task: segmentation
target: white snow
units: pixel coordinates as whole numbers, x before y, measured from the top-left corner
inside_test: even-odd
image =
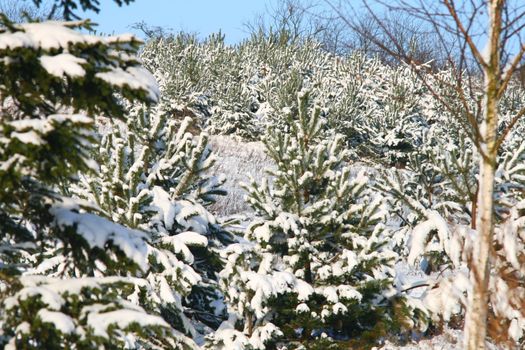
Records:
[[[77,213],[70,210],[59,205],[56,205],[50,209],[50,213],[54,216],[54,224],[62,229],[69,227],[75,227],[78,234],[81,235],[92,248],[96,247],[104,249],[107,243],[111,242],[139,266],[144,272],[148,267],[148,261],[147,259],[148,251],[146,243],[148,236],[143,232],[127,228],[94,214],[86,213]]]
[[[65,114],[53,114],[55,115],[50,115],[42,119],[27,119],[11,121],[7,123],[10,127],[14,128],[15,131],[11,133],[11,137],[17,139],[22,142],[39,146],[43,145],[45,142],[43,137],[56,129],[57,124],[62,124],[68,122],[83,124],[86,126],[93,124],[93,119],[80,114],[73,114],[69,115]]]
[[[133,324],[137,324],[142,327],[147,326],[158,326],[167,328],[171,328],[161,317],[148,314],[142,311],[131,310],[119,310],[99,313],[95,312],[89,312],[87,319],[87,325],[93,328],[95,335],[104,337],[108,337],[107,330],[111,325],[118,325],[122,330]]]
[[[30,333],[30,331],[31,327],[29,323],[24,321],[25,322],[20,323],[17,327],[15,331],[18,334],[25,334]]]
[[[409,243],[410,251],[407,260],[410,264],[414,264],[417,258],[423,256],[426,251],[429,250],[427,243],[428,235],[434,230],[436,230],[439,241],[440,250],[445,251],[456,267],[460,267],[461,252],[462,244],[459,235],[463,229],[457,224],[456,232],[452,232],[444,218],[435,210],[426,210],[425,213],[427,220],[420,223],[412,230]]]
[[[54,291],[44,286],[30,286],[22,289],[14,296],[7,298],[4,302],[6,309],[10,309],[18,306],[18,299],[25,300],[31,297],[39,296],[42,301],[50,308],[54,310],[59,310],[64,303],[64,299],[58,294]]]
[[[210,145],[217,159],[210,172],[214,174],[224,174],[226,181],[223,187],[227,191],[227,195],[219,198],[211,207],[211,212],[216,212],[220,215],[229,215],[252,211],[248,204],[243,200],[246,193],[239,185],[240,183],[249,182],[249,174],[259,181],[265,174],[265,169],[274,168],[273,161],[265,154],[263,142],[243,142],[233,137],[212,135],[210,138]]]
[[[219,328],[215,331],[211,337],[213,348],[215,350],[243,350],[247,349],[260,350],[265,350],[267,342],[282,335],[282,333],[275,325],[270,322],[256,328],[251,336],[248,335],[235,329],[234,325],[236,319],[234,315],[230,315],[228,320],[222,322]]]
[[[150,100],[156,101],[159,99],[160,93],[155,78],[145,69],[141,67],[129,67],[125,70],[121,68],[114,68],[106,72],[97,73],[95,76],[100,79],[114,86],[123,87],[127,86],[133,89],[141,89],[148,92]]]
[[[208,244],[208,239],[204,236],[203,235],[196,232],[190,231],[185,231],[173,236],[175,237],[185,244],[191,246],[207,246]]]
[[[299,280],[292,274],[288,272],[274,272],[270,274],[262,274],[251,271],[242,271],[240,275],[242,280],[248,289],[252,290],[254,294],[250,301],[250,306],[254,311],[257,317],[262,318],[266,314],[264,304],[270,297],[289,292],[296,292],[300,295],[300,299],[306,299],[309,295],[313,293],[313,288],[305,282]]]
[[[15,132],[11,133],[12,137],[17,139],[23,143],[37,145],[42,145],[44,144],[44,140],[34,131],[30,130],[31,131],[21,132],[23,133]]]
[[[250,344],[249,339],[246,335],[241,332],[237,331],[234,326],[235,320],[231,315],[227,321],[223,321],[217,330],[213,334],[213,349],[220,350],[244,350],[247,345]]]
[[[154,186],[152,192],[153,199],[152,200],[152,205],[156,207],[158,211],[167,230],[171,230],[173,226],[176,214],[175,207],[172,203],[170,196],[164,189],[158,186]]]
[[[50,311],[46,309],[42,309],[38,311],[37,316],[45,323],[49,323],[53,324],[55,328],[65,334],[70,334],[74,332],[76,327],[73,320],[70,316],[64,314],[64,313],[56,311]]]
[[[174,254],[181,254],[184,261],[190,264],[194,263],[194,257],[190,250],[184,242],[184,241],[179,238],[177,234],[173,236],[162,236],[161,238],[161,242],[165,243],[170,245],[173,250]]]
[[[74,56],[69,53],[63,53],[52,56],[44,55],[40,57],[41,64],[43,68],[47,70],[49,74],[62,78],[65,75],[71,77],[81,77],[85,75],[85,71],[82,65],[88,63],[85,59]]]
[[[0,49],[14,49],[22,47],[49,50],[67,48],[71,44],[94,44],[107,41],[104,37],[83,34],[73,29],[66,27],[69,25],[59,21],[50,21],[39,23],[29,23],[17,24],[16,27],[21,30],[12,33],[8,32],[0,34]]]

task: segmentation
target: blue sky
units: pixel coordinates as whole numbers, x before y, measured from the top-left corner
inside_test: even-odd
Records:
[[[132,30],[129,26],[134,23],[144,20],[148,25],[169,27],[176,31],[182,30],[192,32],[197,32],[203,36],[221,30],[226,34],[226,42],[235,43],[247,36],[243,23],[252,19],[256,14],[264,12],[265,6],[276,0],[136,0],[129,5],[120,8],[111,0],[101,0],[101,10],[98,15],[93,12],[89,12],[85,15],[99,24],[97,31],[108,34],[128,32],[139,33]]]

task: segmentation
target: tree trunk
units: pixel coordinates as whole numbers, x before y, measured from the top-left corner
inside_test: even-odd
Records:
[[[246,327],[248,335],[249,336],[251,336],[253,333],[254,326],[254,322],[250,313],[246,313],[246,318],[245,316],[246,323]]]
[[[474,249],[470,262],[470,279],[472,286],[472,291],[469,295],[466,319],[465,322],[465,349],[472,350],[479,350],[485,348],[486,327],[488,303],[488,287],[490,266],[489,261],[489,256],[493,233],[493,198],[494,168],[493,163],[482,159],[480,173],[480,189],[478,199],[479,210],[478,223],[478,233],[477,240],[474,244]]]
[[[470,261],[470,278],[472,290],[468,297],[468,303],[465,325],[465,350],[476,350],[485,349],[485,340],[487,331],[488,299],[488,290],[490,270],[490,250],[492,243],[494,227],[493,217],[494,209],[494,181],[497,155],[496,142],[498,118],[498,91],[500,84],[500,60],[499,56],[503,0],[490,0],[488,4],[489,8],[490,24],[487,47],[489,56],[485,58],[484,74],[485,78],[485,107],[484,122],[481,128],[482,139],[480,147],[481,153],[478,198],[478,206],[477,225],[478,233]]]

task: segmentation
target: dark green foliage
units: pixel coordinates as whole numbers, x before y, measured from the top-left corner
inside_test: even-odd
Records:
[[[191,347],[193,342],[174,330],[158,316],[158,308],[146,299],[158,299],[158,295],[147,280],[130,276],[141,277],[148,273],[147,259],[162,253],[148,246],[146,234],[114,223],[101,216],[107,214],[90,204],[68,196],[79,174],[87,174],[98,167],[89,154],[96,140],[94,116],[124,119],[121,97],[149,103],[157,101],[158,93],[155,81],[140,65],[136,55],[140,41],[130,36],[105,38],[82,34],[79,30],[91,28],[89,22],[51,22],[15,24],[2,16],[0,33],[0,249],[0,325],[2,329],[1,347],[39,349],[43,348],[120,349],[124,347],[126,334],[136,336],[135,346],[181,348]],[[132,304],[127,298],[138,300]],[[99,325],[104,331],[96,330]]]
[[[13,345],[18,349],[61,349],[68,348],[91,349],[121,349],[125,346],[125,342],[119,339],[118,332],[122,329],[134,334],[143,341],[143,345],[148,346],[156,345],[170,348],[169,334],[159,320],[159,326],[145,327],[137,322],[142,321],[123,320],[127,326],[121,327],[99,324],[94,324],[90,318],[92,315],[85,309],[93,308],[102,314],[109,315],[113,312],[124,312],[121,316],[125,316],[127,312],[135,312],[134,308],[127,308],[123,296],[131,294],[135,287],[134,283],[127,283],[124,279],[120,282],[104,282],[102,278],[94,287],[94,281],[78,280],[78,284],[87,284],[76,294],[61,293],[61,297],[66,301],[59,310],[49,310],[50,306],[43,295],[36,295],[25,299],[20,294],[19,298],[8,302],[16,302],[15,307],[8,306],[6,310],[6,322],[4,326],[7,331],[5,337],[17,337]],[[47,314],[60,313],[67,321],[62,323],[66,327],[60,329],[46,319]],[[55,288],[57,281],[50,280],[50,285],[35,283],[45,288],[50,288],[47,293]],[[106,330],[109,335],[103,336],[96,330],[101,328]],[[77,328],[75,332],[67,326],[69,322]],[[22,327],[24,331],[16,332]],[[36,315],[35,310],[40,310]],[[101,317],[100,322],[104,322]],[[148,315],[144,317],[152,317]]]
[[[115,96],[116,91],[127,97],[148,100],[155,97],[149,90],[151,86],[143,85],[138,88],[115,85],[109,80],[102,79],[98,74],[111,74],[116,67],[123,69],[137,69],[138,61],[131,56],[138,49],[138,41],[133,39],[107,40],[100,38],[88,39],[72,29],[84,27],[88,24],[42,24],[14,25],[4,18],[5,27],[0,34],[7,44],[0,51],[0,55],[5,58],[0,65],[0,93],[3,98],[3,108],[1,112],[0,131],[3,138],[0,153],[0,214],[11,218],[4,232],[16,240],[21,234],[30,240],[37,239],[41,245],[55,234],[47,230],[53,219],[48,210],[54,201],[60,201],[60,196],[56,190],[64,186],[78,171],[89,172],[94,165],[89,158],[89,145],[93,140],[93,120],[90,115],[102,113],[121,118],[123,110]],[[38,31],[41,25],[43,30],[69,35],[72,39],[68,42],[56,42],[37,49],[30,46],[20,46],[11,38],[25,31]],[[78,71],[64,71],[60,74],[48,71],[42,61],[64,57],[73,62],[79,62]],[[28,237],[27,228],[33,224],[40,236]],[[116,52],[126,52],[131,58],[120,57]],[[61,235],[64,240],[75,239],[70,235]],[[84,111],[88,116],[75,114]],[[72,241],[65,245],[73,245]]]

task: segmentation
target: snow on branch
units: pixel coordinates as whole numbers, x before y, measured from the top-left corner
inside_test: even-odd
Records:
[[[133,261],[145,272],[148,268],[148,248],[146,242],[148,238],[146,234],[140,231],[127,228],[96,215],[88,213],[79,213],[63,207],[56,205],[50,209],[50,213],[54,216],[54,225],[61,229],[68,227],[75,227],[78,234],[83,237],[90,247],[104,249],[107,243],[111,242],[116,246],[129,258]]]

